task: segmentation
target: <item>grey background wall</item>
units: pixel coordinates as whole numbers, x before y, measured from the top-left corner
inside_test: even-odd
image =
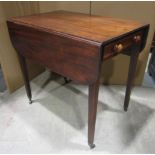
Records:
[[[39,12],[39,7],[38,2],[0,2],[0,60],[1,66],[3,71],[6,84],[9,91],[12,92],[14,91],[23,85],[23,77],[20,68],[16,52],[12,46],[9,36],[7,28],[6,21],[7,19],[12,17],[15,16],[29,15],[30,14]],[[28,66],[30,74],[31,79],[32,78],[39,74],[43,69],[43,68],[30,62],[28,62]]]

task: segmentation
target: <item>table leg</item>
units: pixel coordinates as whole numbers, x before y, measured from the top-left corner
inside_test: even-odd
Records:
[[[22,55],[18,54],[20,64],[23,75],[25,87],[27,95],[29,99],[29,102],[31,105],[32,101],[31,89],[30,84],[28,74],[27,68],[26,61],[24,57]]]
[[[88,114],[88,143],[90,147],[90,148],[94,148],[95,147],[94,140],[95,126],[96,118],[97,106],[98,100],[99,84],[99,79],[98,81],[91,85],[89,85],[89,100],[88,111],[89,109]]]
[[[134,51],[131,53],[130,60],[129,68],[128,77],[126,91],[124,103],[124,111],[127,111],[130,99],[130,97],[132,86],[135,73],[136,69],[137,62],[139,53],[138,51]]]

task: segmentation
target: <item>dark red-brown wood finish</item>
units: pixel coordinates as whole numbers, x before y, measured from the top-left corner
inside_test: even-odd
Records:
[[[89,86],[88,133],[88,144],[92,149],[94,146],[94,137],[96,117],[98,97],[100,72],[103,61],[107,60],[119,54],[124,54],[131,56],[130,59],[129,72],[128,76],[126,93],[124,105],[124,110],[127,111],[130,98],[131,89],[139,53],[142,51],[145,45],[149,26],[148,24],[141,24],[137,22],[106,17],[98,16],[90,16],[86,14],[77,13],[62,11],[54,11],[56,12],[45,13],[21,17],[13,18],[7,21],[8,28],[13,46],[14,46],[18,54],[21,66],[23,72],[26,90],[30,103],[32,102],[31,97],[31,92],[25,59],[28,58],[49,68],[53,71],[65,77],[77,82],[85,84]]]

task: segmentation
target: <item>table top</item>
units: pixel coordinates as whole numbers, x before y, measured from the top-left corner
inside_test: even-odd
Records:
[[[15,23],[24,25],[37,28],[40,29],[44,29],[49,32],[53,32],[66,34],[69,35],[78,37],[100,43],[106,42],[106,41],[122,35],[130,33],[138,30],[146,26],[148,26],[148,24],[143,24],[135,21],[125,20],[108,17],[93,15],[89,16],[91,15],[80,13],[76,13],[64,11],[55,11],[53,12],[43,13],[32,15],[20,17],[16,17],[9,20],[10,21]]]

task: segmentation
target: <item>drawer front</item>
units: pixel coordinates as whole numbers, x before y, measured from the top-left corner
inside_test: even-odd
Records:
[[[131,47],[136,44],[140,46],[141,44],[142,37],[143,35],[143,31],[139,31],[135,33],[124,37],[119,39],[119,40],[112,42],[104,47],[104,52],[103,59],[105,60],[125,51],[131,50],[130,49]]]

